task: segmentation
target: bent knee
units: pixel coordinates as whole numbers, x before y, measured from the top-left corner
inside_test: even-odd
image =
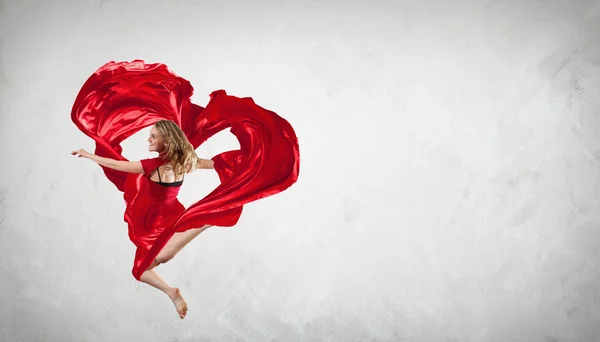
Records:
[[[158,255],[155,260],[160,263],[165,263],[173,259],[175,255],[175,253],[169,252],[165,253],[163,253]]]

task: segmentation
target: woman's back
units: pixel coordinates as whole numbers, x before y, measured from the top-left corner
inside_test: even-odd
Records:
[[[143,183],[143,187],[146,191],[140,190],[150,197],[155,201],[159,201],[173,200],[178,194],[180,186],[182,185],[184,176],[180,174],[176,176],[168,160],[164,159],[160,156],[155,158],[141,160],[143,171],[144,169]]]
[[[148,175],[148,178],[152,181],[162,186],[179,186],[183,184],[184,174],[179,175],[175,175],[172,166],[168,163],[163,165],[156,168],[153,172]]]

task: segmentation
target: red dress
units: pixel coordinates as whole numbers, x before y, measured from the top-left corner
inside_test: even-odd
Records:
[[[140,187],[132,198],[126,210],[126,217],[128,217],[129,229],[129,236],[131,240],[138,248],[136,252],[136,260],[142,260],[147,252],[153,245],[165,228],[172,226],[176,219],[185,211],[185,207],[178,201],[177,197],[181,185],[177,186],[164,186],[155,182],[150,179],[150,174],[160,166],[169,161],[159,156],[155,158],[141,160],[144,175],[141,179]]]
[[[102,167],[106,176],[123,194],[126,206],[124,218],[128,225],[130,239],[137,248],[132,273],[138,280],[174,233],[201,227],[207,224],[224,227],[234,226],[241,215],[244,204],[284,191],[296,182],[299,172],[299,152],[298,141],[291,125],[275,113],[259,106],[250,98],[240,98],[228,95],[223,89],[210,93],[210,100],[205,109],[189,101],[194,90],[188,81],[176,75],[164,64],[148,64],[138,60],[131,62],[110,62],[101,67],[85,82],[74,103],[71,115],[72,120],[81,131],[96,142],[95,155],[123,161],[121,142],[141,129],[164,119],[173,121],[181,128],[194,149],[215,134],[227,128],[236,136],[241,149],[221,153],[211,158],[221,184],[205,197],[185,209],[176,197],[180,187],[165,187],[153,182],[145,175],[128,173]],[[159,158],[143,159],[142,164],[146,175],[164,162]]]

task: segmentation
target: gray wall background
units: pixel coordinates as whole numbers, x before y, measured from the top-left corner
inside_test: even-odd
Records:
[[[0,249],[0,341],[600,341],[600,1],[216,1],[9,1],[0,2],[0,150],[2,159]],[[235,96],[247,96],[291,121],[301,142],[301,171],[298,183],[284,193],[247,205],[237,227],[207,229],[172,261],[156,269],[172,285],[180,288],[189,305],[188,317],[180,321],[168,296],[131,277],[134,248],[127,236],[122,196],[93,162],[71,156],[71,150],[95,146],[70,121],[70,109],[83,82],[103,63],[137,59],[164,63],[195,86],[194,103],[206,105],[210,91],[223,88]],[[206,195],[219,182],[215,173],[203,169],[187,179],[179,197],[186,206]],[[201,147],[197,152],[206,158],[238,145],[226,130]],[[147,128],[125,142],[125,156],[134,160],[151,156],[146,147]]]

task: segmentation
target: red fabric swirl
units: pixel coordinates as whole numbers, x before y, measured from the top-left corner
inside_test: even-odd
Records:
[[[195,149],[215,134],[227,128],[238,138],[240,149],[219,154],[212,158],[221,183],[216,189],[181,213],[148,245],[142,248],[137,244],[135,236],[129,236],[138,247],[132,272],[138,280],[175,232],[181,232],[208,224],[219,226],[233,226],[238,220],[244,204],[281,192],[296,182],[299,172],[299,146],[294,130],[288,122],[273,112],[259,106],[250,98],[240,98],[228,95],[224,90],[213,91],[205,109],[189,101],[194,89],[188,81],[176,75],[164,64],[147,64],[140,60],[129,62],[110,62],[101,67],[85,82],[74,103],[72,110],[72,120],[78,128],[96,142],[95,154],[123,161],[121,142],[141,129],[163,119],[174,121],[181,127]],[[130,227],[134,224],[129,211],[131,203],[139,193],[143,175],[126,173],[102,167],[107,178],[123,193],[127,207],[124,218]]]

